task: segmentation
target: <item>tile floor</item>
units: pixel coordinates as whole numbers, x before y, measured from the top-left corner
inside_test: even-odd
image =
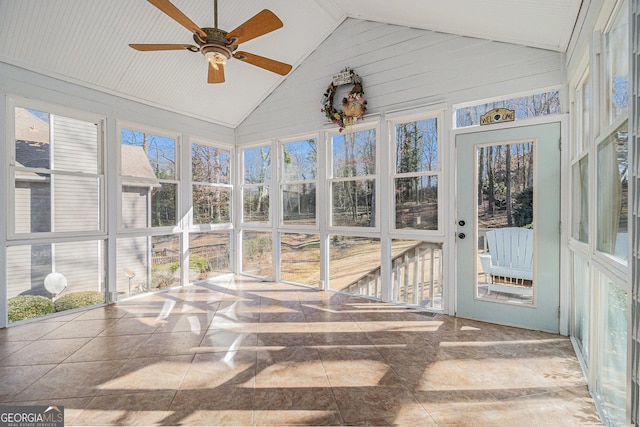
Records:
[[[73,314],[0,330],[0,405],[64,405],[66,425],[279,425],[538,426],[601,425],[569,340],[565,337],[431,314],[345,295],[233,276]]]

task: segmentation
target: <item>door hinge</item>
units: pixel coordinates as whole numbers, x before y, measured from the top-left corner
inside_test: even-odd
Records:
[[[559,138],[558,143],[558,147],[559,151],[562,151],[562,138]]]
[[[558,306],[557,316],[559,320],[561,316],[561,308],[562,307]]]

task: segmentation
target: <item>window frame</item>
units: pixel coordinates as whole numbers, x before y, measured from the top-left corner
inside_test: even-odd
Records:
[[[103,238],[107,235],[106,202],[106,184],[105,165],[106,153],[105,124],[106,118],[100,115],[74,109],[42,101],[15,96],[7,96],[6,101],[6,110],[8,138],[8,142],[5,146],[5,162],[9,187],[8,200],[6,208],[8,222],[7,227],[7,241],[32,241],[42,239],[79,239],[91,237]],[[92,230],[70,231],[54,231],[21,233],[16,231],[16,173],[19,171],[41,173],[48,174],[50,178],[56,176],[79,177],[96,179],[99,186],[98,195],[98,227]],[[53,168],[38,168],[17,166],[15,143],[16,139],[15,130],[15,112],[16,108],[32,109],[52,115],[94,123],[96,127],[97,146],[96,173],[91,173],[61,170]],[[54,205],[52,203],[50,215],[53,222],[54,216]]]
[[[586,65],[584,69],[572,90],[572,94],[575,98],[573,104],[573,115],[574,119],[572,124],[573,134],[571,141],[570,157],[569,162],[570,172],[569,176],[571,189],[569,238],[571,245],[575,245],[581,247],[581,251],[586,254],[588,250],[588,246],[593,237],[591,233],[591,224],[593,220],[589,203],[587,206],[588,233],[586,242],[574,237],[573,235],[575,225],[576,215],[574,203],[574,192],[580,192],[580,182],[575,182],[573,173],[576,168],[580,169],[580,164],[585,158],[588,166],[587,170],[589,174],[588,178],[586,195],[580,194],[581,198],[586,196],[591,204],[593,193],[591,186],[591,182],[593,178],[591,172],[592,170],[591,165],[592,159],[590,155],[593,144],[593,124],[594,110],[593,83],[591,76],[590,68]],[[590,95],[589,102],[590,106],[588,111],[585,111],[584,99],[585,89],[589,85]],[[585,128],[584,115],[588,112],[589,118],[588,141],[584,141],[585,137]]]
[[[301,233],[305,230],[311,230],[317,233],[319,229],[320,219],[319,220],[320,213],[318,204],[320,188],[320,169],[319,164],[321,155],[318,135],[316,132],[295,137],[279,139],[277,142],[277,166],[278,174],[277,178],[278,194],[278,215],[277,224],[279,230],[291,230],[292,232]],[[315,196],[315,217],[314,224],[288,224],[284,222],[284,206],[283,187],[291,185],[299,185],[301,184],[314,184],[316,193]],[[316,170],[315,179],[299,180],[288,181],[284,175],[284,146],[291,143],[302,142],[312,139],[316,141],[317,155],[315,166]]]
[[[238,176],[238,180],[240,184],[239,199],[239,210],[238,214],[240,227],[244,229],[256,229],[256,231],[267,228],[271,228],[273,223],[273,205],[274,201],[273,182],[273,169],[274,165],[273,156],[273,143],[269,140],[247,145],[237,147],[238,160],[240,165]],[[268,178],[259,183],[245,183],[245,176],[246,171],[245,166],[245,151],[255,149],[262,147],[269,147],[269,164],[266,170],[270,173]],[[246,221],[244,213],[245,199],[245,191],[248,189],[256,189],[262,186],[267,189],[269,205],[268,210],[268,220],[264,222]]]
[[[325,190],[326,200],[325,216],[326,220],[325,228],[329,234],[367,235],[374,232],[378,238],[381,231],[380,208],[381,183],[380,170],[380,159],[381,147],[380,124],[377,120],[375,123],[366,123],[350,126],[342,132],[336,129],[325,133],[326,151],[326,176],[325,180],[326,186]],[[369,180],[373,180],[375,185],[374,196],[376,200],[374,214],[376,219],[374,227],[341,226],[333,224],[333,197],[332,188],[334,183],[351,181],[356,182],[363,182]],[[375,132],[375,174],[371,174],[352,177],[334,177],[333,150],[333,137],[344,134],[348,132],[353,134],[372,130]]]
[[[191,207],[189,215],[189,232],[200,232],[224,230],[232,229],[235,210],[233,199],[235,195],[234,187],[235,171],[235,156],[236,152],[233,146],[196,137],[189,140],[189,150],[191,157],[188,179],[189,183],[189,192],[188,199]],[[202,224],[196,224],[194,219],[193,200],[193,185],[209,186],[215,188],[229,188],[231,196],[229,203],[230,212],[228,222]],[[200,145],[229,151],[229,183],[202,182],[194,180],[192,167],[193,161],[193,145]]]
[[[387,122],[389,137],[390,160],[389,165],[390,170],[389,197],[392,207],[389,211],[388,225],[390,231],[393,235],[401,237],[403,236],[415,238],[416,234],[421,235],[423,240],[428,237],[440,236],[444,236],[443,222],[444,202],[442,189],[445,184],[442,168],[442,164],[444,160],[443,143],[445,122],[444,124],[445,109],[438,109],[425,112],[417,113],[389,118]],[[396,228],[396,213],[395,182],[397,178],[426,177],[428,176],[435,176],[437,180],[437,201],[438,205],[437,210],[437,228],[434,230],[424,230],[412,228]],[[430,119],[436,119],[437,143],[437,169],[430,171],[403,173],[399,173],[396,168],[397,160],[397,155],[396,126],[399,124],[415,122]]]

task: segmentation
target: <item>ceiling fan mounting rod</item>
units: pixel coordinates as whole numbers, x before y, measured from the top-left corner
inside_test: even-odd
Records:
[[[218,29],[218,21],[217,4],[218,4],[217,0],[214,0],[214,28]]]

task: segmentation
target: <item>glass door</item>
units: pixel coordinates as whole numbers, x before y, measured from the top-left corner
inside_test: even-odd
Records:
[[[456,137],[457,168],[457,216],[456,221],[457,315],[497,323],[555,332],[558,332],[559,304],[560,213],[560,123],[547,124],[463,134]]]

